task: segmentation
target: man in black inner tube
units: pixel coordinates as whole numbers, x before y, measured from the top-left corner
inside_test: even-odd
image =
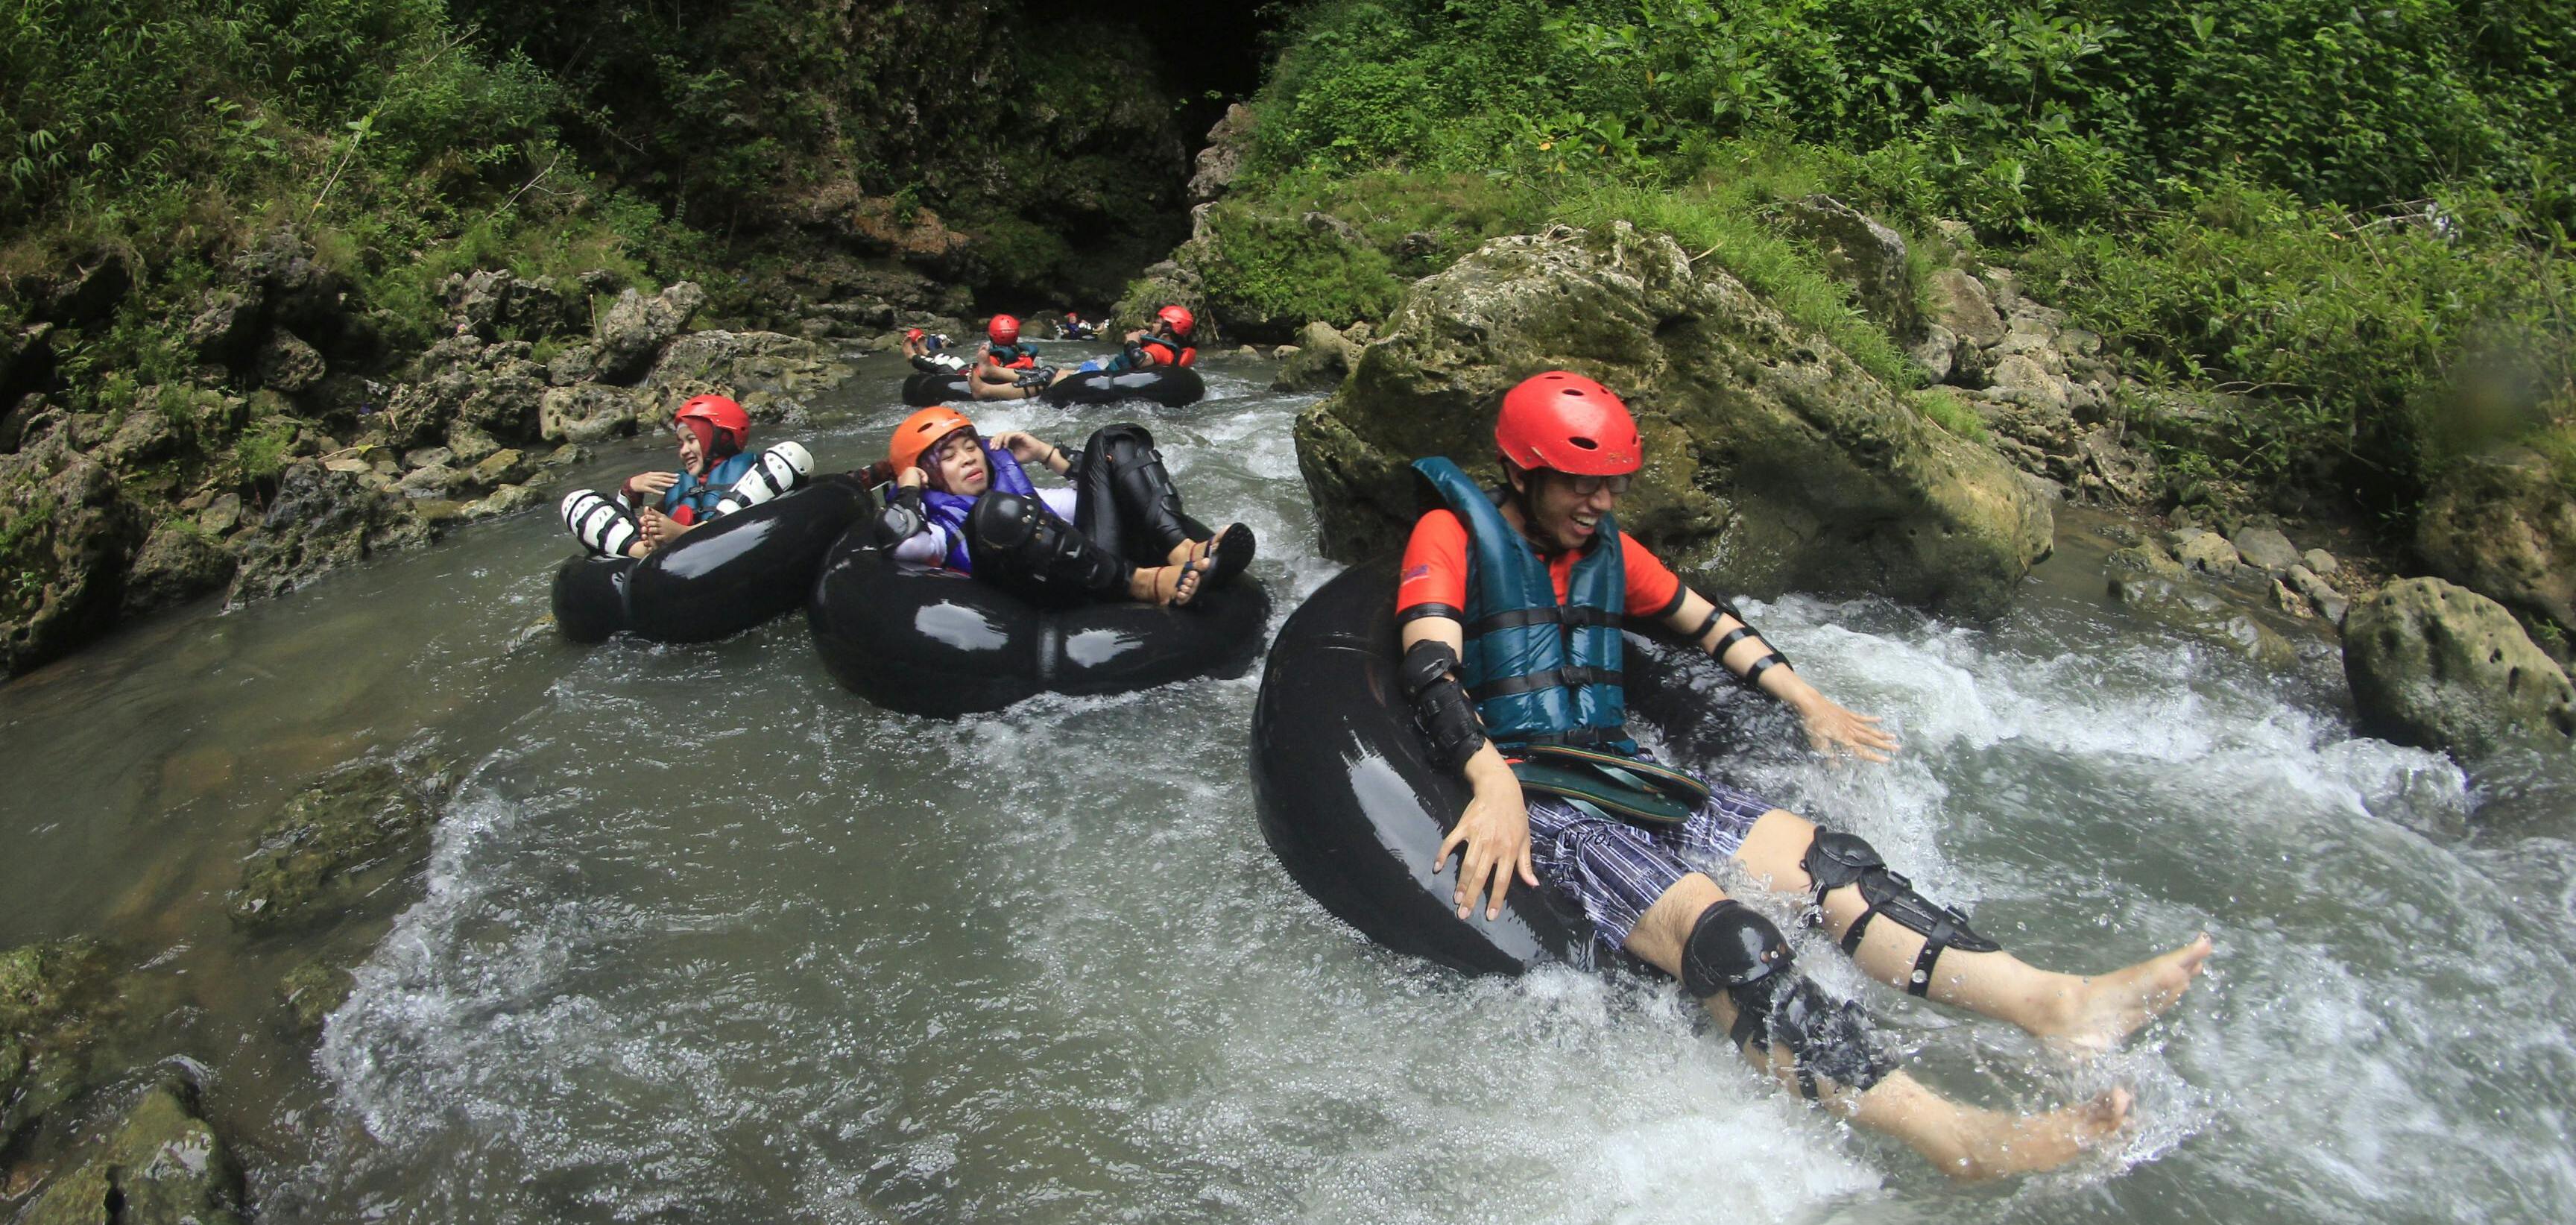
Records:
[[[1188,308],[1173,303],[1158,309],[1152,326],[1126,333],[1121,351],[1109,358],[1090,360],[1068,371],[1046,366],[1014,371],[980,363],[969,373],[969,390],[977,400],[1006,400],[1036,398],[1056,383],[1079,374],[1103,371],[1114,374],[1157,367],[1177,368],[1193,365],[1196,350],[1187,343],[1196,322]]]
[[[1473,797],[1441,845],[1435,871],[1460,854],[1454,900],[1464,920],[1480,900],[1492,922],[1513,882],[1548,885],[1580,904],[1602,940],[1681,980],[1751,1061],[1851,1120],[1901,1139],[1954,1178],[1988,1177],[2061,1165],[2125,1126],[2132,1099],[2120,1088],[2053,1112],[2024,1116],[1960,1105],[1934,1094],[1879,1053],[1856,1003],[1833,1000],[1791,967],[1790,947],[1774,925],[1727,895],[1689,860],[1729,856],[1768,888],[1798,896],[1865,973],[1911,993],[2016,1024],[2071,1055],[2105,1051],[2179,998],[2212,950],[2206,933],[2180,948],[2108,975],[2089,978],[2035,969],[1971,930],[1964,916],[1922,897],[1860,837],[1820,828],[1768,802],[1654,762],[1625,737],[1619,623],[1630,614],[1662,623],[1711,653],[1725,669],[1800,713],[1813,746],[1883,762],[1897,745],[1876,723],[1825,698],[1731,608],[1692,591],[1615,523],[1611,513],[1643,460],[1640,436],[1623,402],[1597,382],[1560,370],[1528,378],[1505,395],[1495,430],[1506,486],[1486,492],[1446,458],[1414,465],[1448,504],[1420,519],[1405,553],[1397,612],[1405,655],[1399,679],[1438,762],[1463,774]]]

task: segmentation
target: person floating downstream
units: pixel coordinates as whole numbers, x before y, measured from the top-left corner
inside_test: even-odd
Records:
[[[1082,318],[1078,312],[1071,308],[1063,312],[1064,320],[1062,331],[1065,338],[1075,340],[1087,340],[1093,338],[1098,330],[1096,325]]]
[[[1009,370],[1025,371],[1039,367],[1038,352],[1034,344],[1021,342],[1021,323],[1016,317],[1006,314],[997,314],[987,324],[987,341],[983,347],[977,366]]]
[[[672,424],[680,466],[675,470],[642,472],[624,482],[613,501],[590,490],[576,490],[559,507],[567,527],[584,546],[595,554],[641,558],[678,540],[686,532],[733,511],[764,502],[801,485],[812,470],[813,459],[802,445],[786,441],[757,454],[748,451],[750,422],[746,411],[732,398],[708,393],[690,398],[674,413]]]
[[[1800,897],[1864,972],[1912,994],[2013,1023],[2070,1054],[2103,1051],[2174,1003],[2212,952],[2208,936],[2114,973],[2090,978],[2035,969],[1971,929],[1963,915],[1925,899],[1862,838],[1815,825],[1767,801],[1654,761],[1624,735],[1621,620],[1632,615],[1672,627],[1739,677],[1799,713],[1813,746],[1883,763],[1898,745],[1872,718],[1827,699],[1733,609],[1689,589],[1650,551],[1618,530],[1613,512],[1642,462],[1642,440],[1623,402],[1600,383],[1559,370],[1524,380],[1504,396],[1494,431],[1506,484],[1488,492],[1445,457],[1414,464],[1444,504],[1419,519],[1404,553],[1396,612],[1405,653],[1397,675],[1436,763],[1464,775],[1472,796],[1439,848],[1435,874],[1458,855],[1454,901],[1463,920],[1481,900],[1491,923],[1513,883],[1549,887],[1581,908],[1601,940],[1680,980],[1754,1064],[1856,1122],[1899,1138],[1953,1177],[1989,1176],[2059,1166],[2125,1125],[2132,1101],[2124,1089],[2038,1116],[2014,1115],[1953,1103],[1925,1088],[1878,1051],[1858,1004],[1830,998],[1795,968],[1783,933],[1690,865],[1693,858],[1729,856],[1768,888]]]
[[[1038,604],[1059,606],[1085,600],[1132,600],[1159,605],[1189,604],[1203,582],[1228,583],[1251,561],[1256,545],[1250,529],[1239,522],[1212,533],[1187,516],[1148,431],[1134,424],[1107,425],[1090,436],[1079,457],[1017,430],[982,439],[966,417],[947,407],[930,407],[910,415],[895,431],[887,460],[896,480],[877,525],[877,538],[900,560],[942,565],[1002,584]],[[1074,488],[1037,490],[1021,468],[1032,461],[1072,480]]]
[[[1012,400],[1038,397],[1051,385],[1078,374],[1104,371],[1115,374],[1155,367],[1185,367],[1194,363],[1196,350],[1186,344],[1195,324],[1193,313],[1176,304],[1160,307],[1150,328],[1127,332],[1121,352],[1105,359],[1093,359],[1067,371],[1041,365],[1015,371],[984,363],[977,364],[968,375],[973,397],[979,400]]]
[[[927,372],[961,373],[970,365],[969,361],[944,351],[954,343],[946,334],[929,333],[918,327],[906,329],[900,349],[915,369]]]

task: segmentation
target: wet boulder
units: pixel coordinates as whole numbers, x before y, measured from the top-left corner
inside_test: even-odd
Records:
[[[0,1151],[22,1130],[84,1089],[90,1064],[88,1052],[98,1028],[115,1013],[108,960],[97,947],[83,940],[26,945],[0,952]]]
[[[2523,450],[2463,460],[2436,480],[2427,494],[2419,517],[2415,546],[2432,572],[2499,602],[2522,617],[2527,624],[2542,623],[2576,631],[2576,504],[2544,458]]]
[[[242,1225],[245,1187],[242,1172],[222,1139],[200,1115],[194,1085],[172,1078],[152,1087],[120,1120],[112,1134],[75,1157],[77,1164],[51,1180],[19,1219],[22,1225]]]
[[[2395,741],[2447,751],[2465,760],[2479,758],[2507,745],[2526,744],[2561,753],[2576,745],[2576,690],[2557,663],[2540,650],[2501,604],[2439,578],[2421,577],[2394,581],[2349,608],[2344,627],[2344,665],[2355,703],[2366,725]]]
[[[2269,669],[2284,670],[2296,663],[2297,652],[2289,641],[2247,611],[2234,605],[2225,595],[2189,577],[2176,563],[2172,569],[2154,564],[2151,546],[2115,551],[2109,586],[2110,595],[2142,619],[2180,636],[2212,645]]]
[[[1567,228],[1491,241],[1447,270],[1418,282],[1338,392],[1297,419],[1299,467],[1318,504],[1326,552],[1352,562],[1398,546],[1416,516],[1411,459],[1446,454],[1484,480],[1496,480],[1490,430],[1502,393],[1525,376],[1560,367],[1600,380],[1624,397],[1645,435],[1646,465],[1620,509],[1621,526],[1713,591],[1767,596],[1789,589],[1888,596],[1970,618],[2001,615],[2031,564],[2049,553],[2052,523],[2045,499],[1993,452],[1939,429],[1819,335],[1795,325],[1727,273],[1697,269],[1672,240],[1618,224],[1602,232]]]
[[[686,383],[721,388],[739,401],[760,390],[780,394],[800,394],[828,387],[849,376],[849,367],[829,359],[813,340],[771,332],[710,330],[685,334],[671,341],[653,366],[646,382],[657,389]]]
[[[361,760],[330,771],[293,796],[261,830],[228,906],[234,924],[244,931],[262,934],[319,927],[371,904],[379,895],[409,879],[426,853],[436,815],[434,804],[446,781],[433,764],[409,767],[386,760]]]

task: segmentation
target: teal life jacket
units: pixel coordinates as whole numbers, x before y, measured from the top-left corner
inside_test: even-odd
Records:
[[[702,480],[683,470],[678,471],[678,479],[661,499],[660,510],[682,525],[687,526],[707,520],[716,504],[749,470],[755,458],[751,452],[741,451],[712,466]]]
[[[1412,465],[1467,527],[1470,549],[1462,680],[1490,739],[1503,751],[1535,745],[1572,745],[1634,755],[1636,745],[1624,735],[1623,642],[1621,627],[1625,612],[1624,552],[1614,517],[1604,515],[1595,539],[1571,570],[1566,601],[1559,605],[1547,565],[1504,517],[1491,497],[1450,460],[1431,456]]]

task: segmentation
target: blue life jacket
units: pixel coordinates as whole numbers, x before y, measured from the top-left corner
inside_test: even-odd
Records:
[[[1037,351],[1032,343],[1014,343],[1009,345],[993,344],[988,345],[987,352],[993,363],[1006,368],[1028,369],[1037,366]]]
[[[932,489],[923,489],[925,518],[945,531],[950,548],[944,563],[949,569],[971,574],[972,567],[968,544],[966,522],[977,499]],[[989,490],[1017,495],[1034,501],[1042,513],[1050,513],[1027,475],[1007,449],[988,440],[979,440],[985,450],[990,479]]]
[[[748,451],[741,451],[712,466],[702,481],[685,470],[677,472],[678,479],[662,498],[659,509],[685,526],[706,521],[717,502],[748,472],[756,457]]]
[[[1625,611],[1624,551],[1614,516],[1604,515],[1595,539],[1572,569],[1565,603],[1558,602],[1547,564],[1503,516],[1490,495],[1447,458],[1429,457],[1412,464],[1467,527],[1470,547],[1468,599],[1464,614],[1463,682],[1490,739],[1504,751],[1535,744],[1566,744],[1634,754],[1637,746],[1624,735],[1623,642],[1621,626]]]

